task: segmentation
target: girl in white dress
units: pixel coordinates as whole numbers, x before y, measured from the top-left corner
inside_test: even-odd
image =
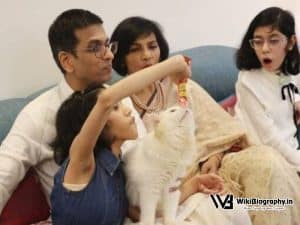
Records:
[[[293,165],[300,167],[300,154],[297,129],[298,123],[297,110],[299,106],[298,100],[300,100],[295,77],[299,72],[300,58],[296,39],[295,28],[295,21],[291,13],[282,9],[276,7],[272,7],[264,10],[257,15],[250,24],[248,29],[244,37],[240,48],[237,53],[236,63],[240,71],[236,85],[237,103],[235,109],[236,117],[241,120],[244,125],[251,134],[255,143],[260,143],[271,146],[275,149],[279,151],[284,158]]]

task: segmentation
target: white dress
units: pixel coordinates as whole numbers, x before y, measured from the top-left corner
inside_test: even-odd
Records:
[[[236,116],[250,133],[255,143],[258,143],[268,145],[279,151],[290,163],[296,166],[300,166],[300,150],[297,150],[298,142],[295,136],[296,128],[293,119],[293,105],[288,95],[288,90],[284,89],[285,101],[282,97],[282,87],[289,83],[293,83],[293,76],[286,76],[282,74],[278,75],[267,71],[263,69],[255,69],[257,70],[244,71],[240,71],[236,87],[237,103],[235,109]]]

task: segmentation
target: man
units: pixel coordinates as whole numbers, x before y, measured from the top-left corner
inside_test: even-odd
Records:
[[[48,37],[53,55],[56,63],[64,75],[64,79],[57,85],[31,102],[21,111],[9,133],[0,147],[0,213],[13,192],[30,167],[34,167],[39,177],[48,199],[53,185],[53,178],[58,169],[53,159],[53,153],[51,144],[56,134],[55,125],[55,119],[56,113],[62,102],[66,99],[76,90],[82,90],[95,83],[104,83],[111,78],[113,53],[112,50],[116,50],[116,46],[114,43],[110,44],[106,33],[103,27],[103,22],[100,17],[86,10],[78,9],[72,9],[64,12],[58,16],[49,29]]]

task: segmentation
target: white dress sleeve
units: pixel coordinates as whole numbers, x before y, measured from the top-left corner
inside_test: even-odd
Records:
[[[259,138],[263,144],[268,145],[272,147],[278,151],[291,163],[298,166],[300,165],[300,152],[295,149],[291,148],[283,139],[280,134],[281,133],[271,116],[265,111],[262,103],[256,96],[253,92],[242,83],[238,81],[236,85],[236,91],[238,99],[237,112],[243,115],[236,115],[242,119],[247,128],[251,128],[256,134]]]

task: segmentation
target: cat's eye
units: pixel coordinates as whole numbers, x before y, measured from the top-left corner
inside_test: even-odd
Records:
[[[176,110],[177,109],[173,109],[169,112],[175,112]]]

